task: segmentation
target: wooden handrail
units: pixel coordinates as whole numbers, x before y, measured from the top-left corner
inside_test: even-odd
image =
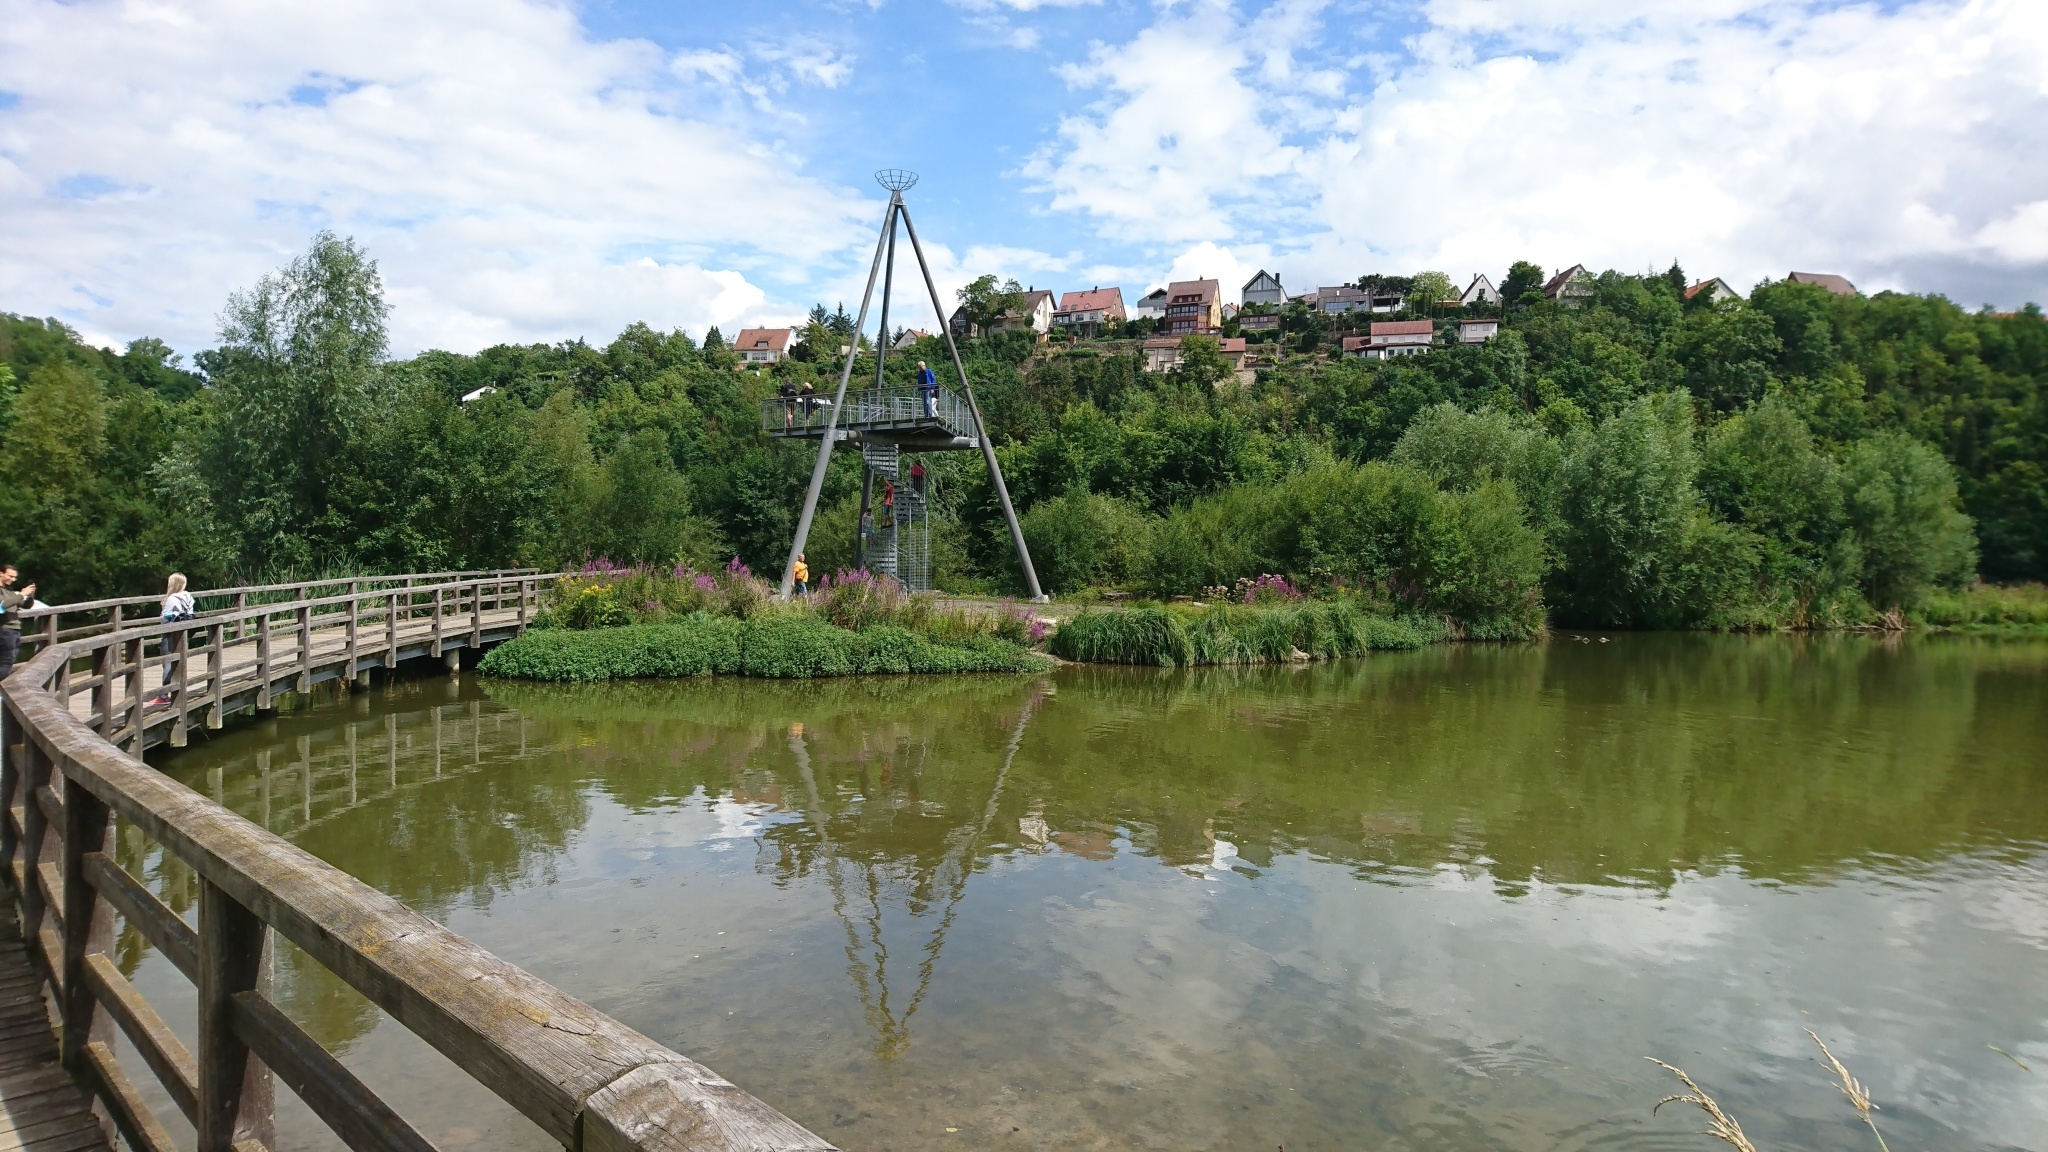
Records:
[[[279,933],[517,1109],[566,1148],[583,1152],[828,1152],[830,1145],[716,1074],[493,955],[397,901],[151,768],[136,756],[147,726],[141,701],[145,643],[195,626],[154,624],[47,647],[5,681],[0,780],[0,853],[28,941],[61,1005],[64,1066],[102,1105],[132,1147],[169,1152],[164,1131],[112,1058],[117,1026],[198,1131],[200,1152],[273,1145],[272,1069],[352,1148],[416,1150],[432,1146],[278,1009],[269,997],[269,932]],[[365,615],[409,613],[418,597],[453,598],[461,625],[438,635],[451,649],[480,642],[512,614],[496,574],[399,589],[364,587],[350,595],[235,608],[207,619],[208,649],[178,653],[185,663],[211,649],[210,667],[179,676],[178,697],[219,698],[227,648],[265,643],[271,616],[291,616],[302,630],[299,657],[263,674],[299,682],[330,660],[390,662],[396,655],[360,624]],[[108,957],[116,914],[156,944],[198,986],[198,1048],[189,1052]],[[112,860],[113,815],[195,871],[200,885],[198,929],[189,926]],[[307,656],[316,634],[347,631],[350,642],[340,655]],[[519,626],[544,575],[520,573],[516,595]],[[259,627],[224,646],[222,628],[250,619]],[[68,678],[71,663],[90,655],[96,672],[89,678]],[[90,692],[95,706],[82,718],[70,706],[77,692]]]

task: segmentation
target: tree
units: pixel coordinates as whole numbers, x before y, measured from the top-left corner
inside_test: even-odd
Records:
[[[1500,290],[1504,304],[1510,307],[1521,307],[1542,301],[1541,290],[1545,282],[1545,276],[1541,266],[1525,261],[1517,261],[1512,264],[1501,282]]]
[[[702,346],[707,351],[726,349],[726,344],[719,327],[714,325],[707,329]]]
[[[1441,303],[1458,299],[1458,289],[1447,274],[1439,271],[1424,271],[1412,276],[1409,295],[1411,301],[1421,299],[1423,311],[1433,311]]]
[[[1843,463],[1846,513],[1862,555],[1862,577],[1867,598],[1878,608],[1912,608],[1932,585],[1959,585],[1974,573],[1978,558],[1972,520],[1960,510],[1954,469],[1932,449],[1896,432],[1881,432],[1853,446]]]
[[[971,335],[983,335],[1008,312],[1021,306],[1023,287],[1013,278],[1000,284],[992,273],[977,278],[956,292],[956,296],[963,307]]]
[[[386,306],[376,265],[354,241],[322,231],[306,253],[249,289],[232,294],[220,320],[221,347],[205,359],[215,401],[200,450],[203,477],[212,489],[213,505],[234,531],[235,556],[248,568],[309,567],[339,557],[334,541],[323,537],[328,488],[367,409],[386,347]]]

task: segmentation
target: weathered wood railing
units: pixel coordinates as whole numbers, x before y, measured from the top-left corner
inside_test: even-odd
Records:
[[[538,569],[496,569],[419,573],[391,576],[356,576],[296,582],[191,590],[199,616],[276,601],[314,598],[341,593],[398,589],[472,579],[492,579],[542,575]],[[149,623],[158,618],[161,594],[93,600],[20,610],[23,635],[23,659],[51,644],[93,636]],[[65,627],[62,619],[84,616],[88,620]]]
[[[570,1149],[597,1152],[636,1150],[827,1150],[825,1142],[708,1070],[477,947],[393,899],[150,768],[120,744],[136,745],[146,711],[137,691],[145,644],[182,626],[152,626],[52,644],[6,680],[0,775],[0,849],[32,957],[59,1004],[62,1063],[104,1106],[123,1139],[140,1152],[169,1152],[175,1145],[113,1056],[117,1028],[196,1130],[199,1152],[252,1152],[274,1144],[273,1073],[352,1149],[420,1150],[433,1147],[268,998],[271,930],[288,939]],[[268,656],[271,617],[289,613],[305,638],[319,634],[314,619],[346,619],[345,668],[358,668],[366,602],[381,602],[387,654],[401,650],[391,589],[229,611],[204,621],[211,659],[232,650],[221,630],[235,626]],[[117,914],[197,985],[197,1052],[187,1050],[109,956]],[[151,838],[200,877],[196,925],[188,923],[114,861],[111,836],[116,816]],[[433,597],[432,644],[482,637],[487,577],[412,590]],[[217,696],[234,673],[217,658],[198,682]],[[510,577],[522,621],[535,576]],[[90,714],[77,715],[70,698],[83,690],[94,695]],[[306,679],[310,663],[302,654],[290,674]],[[89,660],[91,676],[73,679],[73,665]],[[449,593],[468,618],[442,611]],[[188,666],[196,650],[179,646],[174,652]],[[180,666],[178,692],[194,687]]]
[[[50,691],[67,700],[78,717],[110,740],[136,753],[155,743],[184,744],[195,713],[206,727],[219,727],[229,713],[249,708],[266,709],[279,692],[306,691],[321,680],[365,678],[373,668],[393,669],[402,659],[425,655],[456,661],[460,649],[474,649],[521,633],[539,605],[541,590],[556,576],[531,572],[464,576],[443,581],[427,576],[343,582],[352,586],[339,595],[307,596],[322,585],[283,586],[292,599],[247,595],[280,589],[246,589],[235,606],[202,612],[189,622],[166,624],[157,621],[65,641]]]

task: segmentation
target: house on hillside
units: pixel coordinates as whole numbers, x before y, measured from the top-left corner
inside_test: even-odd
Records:
[[[1282,318],[1276,306],[1264,305],[1255,305],[1260,311],[1240,311],[1237,318],[1240,330],[1246,332],[1276,332],[1280,329]]]
[[[1476,304],[1500,305],[1501,301],[1500,294],[1489,278],[1482,274],[1475,274],[1471,282],[1460,295],[1459,302],[1461,306],[1470,306]]]
[[[1860,294],[1851,282],[1841,275],[1808,273],[1794,271],[1788,274],[1788,280],[1795,283],[1815,285],[1824,288],[1834,294],[1844,296],[1855,296]]]
[[[1241,305],[1261,304],[1278,307],[1286,302],[1286,293],[1278,276],[1262,269],[1244,285],[1241,294]]]
[[[1685,289],[1684,298],[1689,301],[1704,293],[1709,304],[1718,303],[1727,300],[1740,299],[1740,294],[1722,280],[1717,277],[1700,281]]]
[[[1064,293],[1051,318],[1051,323],[1083,336],[1100,336],[1105,328],[1123,323],[1126,315],[1120,289],[1116,287],[1105,289],[1098,286],[1089,290]]]
[[[1053,293],[1033,287],[1021,294],[1018,304],[1005,311],[1001,317],[990,326],[990,332],[1031,331],[1042,338],[1050,329],[1055,308]]]
[[[1463,319],[1458,322],[1458,342],[1465,345],[1486,343],[1497,336],[1500,330],[1500,321],[1496,319]]]
[[[1182,359],[1182,339],[1178,337],[1155,337],[1146,339],[1143,346],[1143,370],[1150,373],[1166,373],[1180,366]],[[1242,380],[1249,374],[1251,358],[1247,348],[1247,341],[1242,338],[1219,338],[1217,342],[1220,353],[1235,375]]]
[[[1158,320],[1163,318],[1168,296],[1168,289],[1159,287],[1138,300],[1129,313],[1133,319],[1149,319]]]
[[[1555,275],[1543,288],[1543,295],[1567,307],[1576,307],[1594,294],[1595,287],[1594,278],[1582,264],[1576,264]]]
[[[1210,334],[1220,330],[1222,321],[1219,281],[1203,279],[1193,281],[1173,282],[1168,285],[1166,303],[1159,331],[1169,335]]]
[[[1314,294],[1313,307],[1326,315],[1338,315],[1356,311],[1366,311],[1373,307],[1374,299],[1371,294],[1353,285],[1319,287]]]
[[[795,340],[795,330],[790,328],[762,329],[743,328],[729,345],[742,362],[748,364],[772,364],[786,359]]]
[[[1427,320],[1372,322],[1368,337],[1344,337],[1341,351],[1344,356],[1382,359],[1427,353],[1434,342],[1434,323]]]
[[[906,329],[892,346],[892,350],[901,351],[910,349],[919,341],[930,337],[931,333],[918,329]]]

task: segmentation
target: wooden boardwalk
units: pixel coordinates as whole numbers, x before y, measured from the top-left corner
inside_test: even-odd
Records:
[[[109,1142],[84,1093],[60,1065],[58,1048],[39,978],[31,967],[12,904],[0,909],[0,1152],[80,1152],[109,1149]]]

